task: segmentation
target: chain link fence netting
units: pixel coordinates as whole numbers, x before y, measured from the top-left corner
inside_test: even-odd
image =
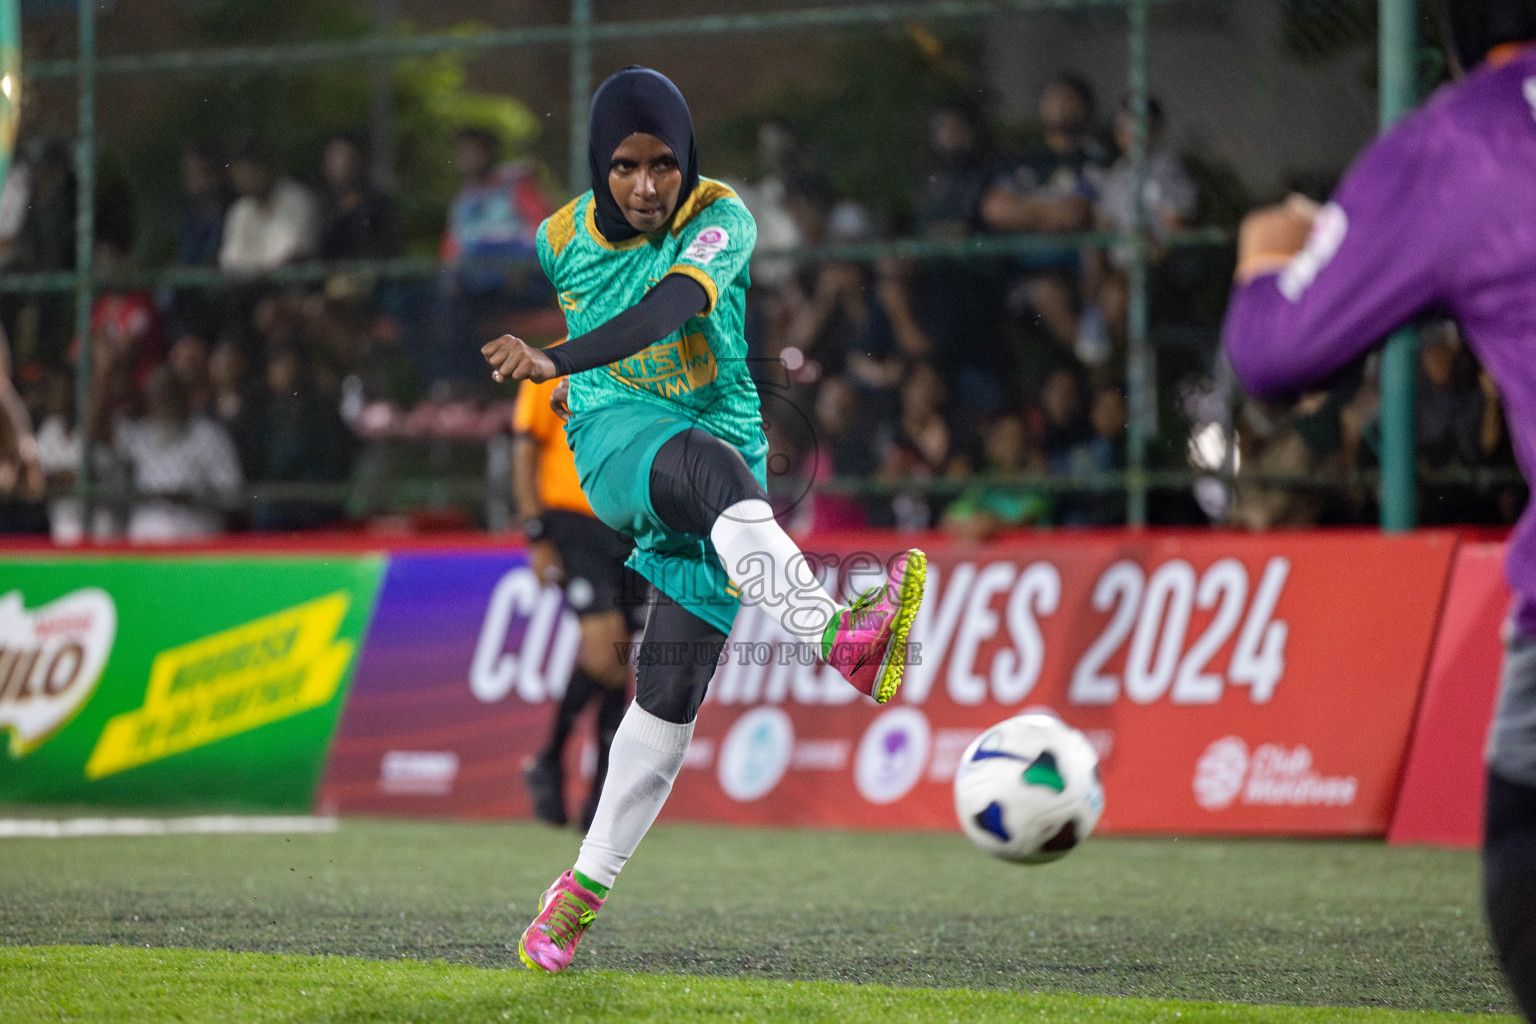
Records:
[[[1029,13],[964,3],[966,17],[916,17],[912,4],[732,4],[729,33],[712,3],[596,3],[589,83],[632,62],[670,74],[692,103],[706,174],[726,180],[750,206],[760,227],[746,333],[772,447],[772,490],[787,523],[800,528],[940,528],[978,539],[1015,526],[1189,525],[1294,526],[1374,522],[1380,399],[1372,360],[1290,407],[1244,401],[1217,352],[1237,222],[1247,209],[1297,191],[1321,199],[1377,126],[1375,4],[1353,0],[1170,0],[1151,4],[1147,39],[1146,330],[1136,328],[1133,53],[1121,6],[1044,4]],[[572,193],[571,50],[565,40],[390,57],[102,74],[89,337],[74,328],[76,80],[51,73],[30,83],[19,162],[0,199],[0,317],[12,349],[0,530],[163,541],[244,529],[511,527],[511,389],[491,384],[477,348],[503,331],[545,344],[563,334],[563,315],[532,257],[532,231]],[[102,14],[104,67],[138,54],[365,37],[431,41],[444,32],[565,31],[549,5],[273,0],[283,17],[257,16],[248,5],[210,1]],[[1422,518],[1426,523],[1510,523],[1525,501],[1493,391],[1449,326],[1422,329],[1417,430]],[[75,46],[69,11],[37,7],[27,22],[27,61],[46,70]],[[1421,70],[1426,89],[1442,75],[1428,33]],[[821,18],[792,27],[739,20],[755,14]],[[617,23],[647,34],[617,40]]]

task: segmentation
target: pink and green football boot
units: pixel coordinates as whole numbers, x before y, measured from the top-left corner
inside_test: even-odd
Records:
[[[849,606],[836,610],[822,637],[823,659],[838,669],[855,688],[882,704],[891,699],[903,680],[909,633],[923,597],[926,575],[926,555],[921,550],[912,549],[897,557],[887,582],[862,592]]]
[[[569,966],[581,937],[593,922],[604,901],[577,882],[572,871],[567,870],[541,895],[538,915],[521,936],[518,947],[519,958],[528,969],[556,973]]]

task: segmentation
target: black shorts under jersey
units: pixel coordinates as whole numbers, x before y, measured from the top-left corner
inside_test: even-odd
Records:
[[[559,552],[564,570],[564,593],[567,604],[578,617],[618,610],[623,612],[632,630],[642,627],[644,620],[647,583],[624,564],[633,548],[633,541],[619,534],[595,518],[574,511],[551,509],[540,515],[545,527],[545,536]]]

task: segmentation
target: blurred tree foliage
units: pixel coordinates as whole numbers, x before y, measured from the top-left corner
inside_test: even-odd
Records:
[[[1281,40],[1284,51],[1293,58],[1303,61],[1318,61],[1330,59],[1349,49],[1374,43],[1376,30],[1376,0],[1280,0]]]
[[[320,156],[326,139],[337,132],[354,134],[367,145],[374,68],[366,61],[347,61],[328,66],[276,71],[241,70],[180,77],[126,148],[129,173],[141,208],[138,250],[148,263],[162,262],[170,251],[178,197],[180,156],[188,144],[199,143],[221,152],[250,139],[267,148],[279,169],[318,188]],[[458,184],[453,161],[452,134],[460,127],[488,128],[502,140],[504,156],[520,154],[539,131],[538,120],[521,102],[468,90],[464,53],[395,60],[392,72],[398,151],[396,175],[402,186],[397,197],[410,252],[432,253],[442,232],[444,211]],[[374,30],[367,5],[348,0],[212,0],[189,10],[185,45],[211,47],[359,38]]]
[[[899,230],[909,219],[912,192],[925,160],[924,126],[927,112],[943,101],[961,100],[982,108],[986,97],[976,72],[980,65],[980,46],[975,31],[937,32],[916,24],[899,30],[846,33],[828,47],[828,66],[817,87],[787,86],[712,126],[703,141],[711,174],[752,178],[762,173],[756,154],[758,125],[769,120],[789,125],[802,145],[804,162],[827,175],[840,192],[864,202],[886,226]]]
[[[1280,0],[1282,51],[1300,63],[1329,61],[1352,50],[1359,50],[1368,57],[1361,71],[1368,84],[1374,87],[1379,67],[1378,37],[1378,0]],[[1423,0],[1420,5],[1418,24],[1420,44],[1418,66],[1419,94],[1425,96],[1449,78],[1449,68],[1442,48],[1443,0]]]

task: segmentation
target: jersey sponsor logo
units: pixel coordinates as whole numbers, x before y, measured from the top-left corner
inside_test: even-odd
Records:
[[[1526,101],[1531,108],[1533,119],[1536,119],[1536,75],[1524,80],[1522,88],[1524,97]]]
[[[576,312],[582,309],[581,297],[577,293],[570,291],[561,291],[559,294],[559,301],[562,308],[568,312]]]
[[[715,381],[718,375],[718,366],[708,343],[703,334],[688,334],[676,340],[659,343],[615,365],[612,371],[616,377],[628,384],[671,398],[692,392]]]
[[[117,617],[114,601],[105,591],[88,587],[65,595],[28,613],[20,590],[0,596],[0,729],[10,729],[10,756],[21,757],[35,749],[66,724],[87,701],[96,688],[115,641]]]
[[[1321,272],[1333,259],[1344,241],[1348,228],[1348,218],[1343,209],[1334,202],[1328,202],[1319,211],[1305,246],[1287,265],[1281,274],[1278,283],[1279,290],[1291,302],[1297,302]]]
[[[1294,806],[1345,807],[1353,804],[1359,787],[1355,776],[1325,776],[1313,769],[1313,754],[1305,744],[1289,748],[1281,744],[1265,743],[1250,752],[1244,740],[1234,735],[1212,742],[1197,762],[1193,788],[1197,804],[1207,811],[1221,811],[1233,805],[1279,807]]]
[[[727,231],[720,227],[709,227],[701,231],[683,253],[680,259],[694,262],[702,266],[706,266],[729,245],[730,237]]]

